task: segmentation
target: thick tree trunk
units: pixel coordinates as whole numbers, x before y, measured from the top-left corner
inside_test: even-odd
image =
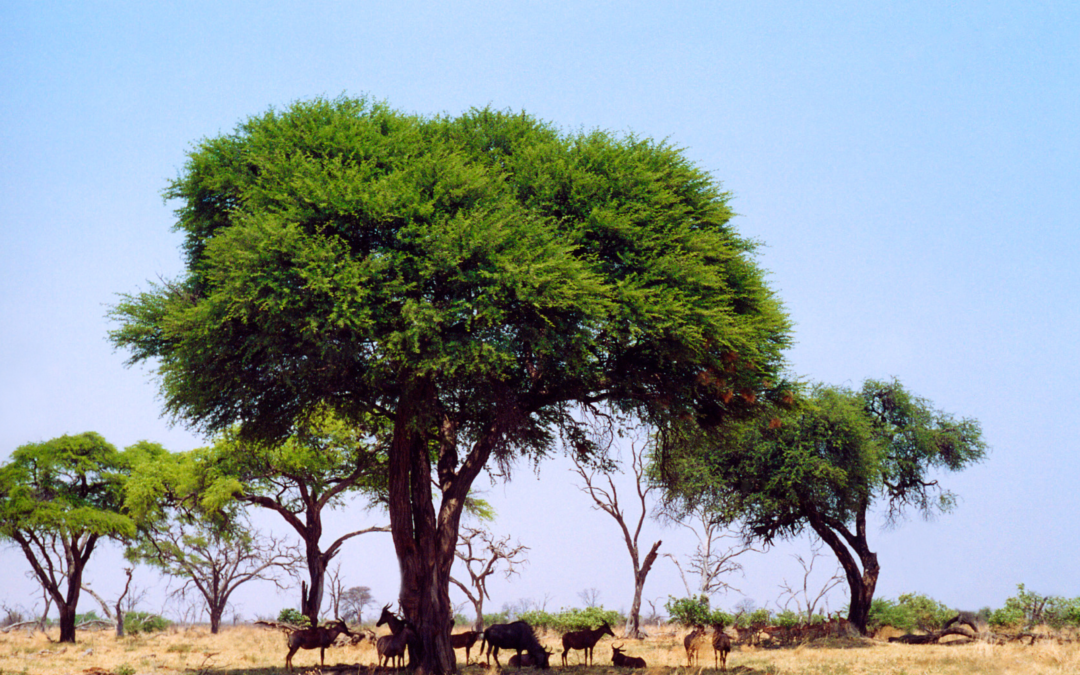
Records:
[[[865,510],[856,517],[856,531],[854,535],[840,524],[823,522],[820,518],[812,517],[809,521],[813,529],[826,544],[832,549],[844,571],[849,587],[850,597],[848,621],[864,636],[867,632],[867,627],[870,609],[880,571],[876,554],[869,550],[868,544],[865,534]],[[859,558],[859,562],[845,544],[845,539]]]
[[[318,626],[322,600],[324,595],[325,575],[328,564],[328,559],[318,548],[318,543],[322,533],[321,523],[314,523],[309,521],[304,535],[310,584],[302,587],[301,608],[301,613],[309,619],[311,626]]]
[[[442,502],[437,516],[433,499],[431,448],[427,431],[433,427],[431,412],[434,408],[434,386],[421,381],[399,399],[389,459],[389,510],[392,534],[401,574],[399,603],[405,618],[417,628],[418,640],[409,647],[410,665],[424,675],[443,675],[456,672],[456,660],[450,637],[453,624],[453,610],[449,597],[450,573],[455,556],[461,512],[472,483],[490,456],[492,440],[499,437],[499,429],[493,425],[487,438],[477,442],[459,468],[452,432],[447,432],[440,448],[439,487],[442,491]]]
[[[219,607],[215,606],[211,606],[209,611],[210,619],[210,630],[212,634],[218,634],[220,629],[221,621],[224,610],[224,605]]]
[[[59,643],[76,643],[76,606],[58,602],[60,636]]]
[[[442,547],[432,499],[431,468],[423,421],[426,417],[424,408],[431,387],[422,385],[400,399],[389,461],[389,509],[392,533],[399,564],[401,579],[399,603],[405,618],[415,626],[418,633],[418,641],[409,648],[410,666],[432,675],[441,675],[456,671],[456,663],[449,637],[452,625],[452,610],[449,600],[449,569],[453,559],[454,546]],[[455,522],[452,543],[456,544],[457,530]]]

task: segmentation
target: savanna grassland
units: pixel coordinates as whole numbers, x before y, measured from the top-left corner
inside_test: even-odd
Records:
[[[77,644],[57,644],[40,632],[29,636],[24,631],[0,635],[0,674],[55,675],[284,675],[285,640],[281,632],[263,628],[243,626],[225,628],[216,636],[201,628],[171,630],[154,634],[117,638],[112,632],[79,632]],[[906,645],[866,639],[855,639],[842,642],[777,649],[737,647],[728,658],[728,672],[740,675],[914,675],[918,674],[979,675],[1080,674],[1080,643],[1045,640],[1033,644]],[[629,655],[644,657],[649,665],[645,675],[714,675],[713,653],[706,648],[700,667],[687,668],[680,635],[668,634],[639,642],[619,640]],[[562,669],[558,634],[549,634],[542,640],[548,649],[555,652],[552,671],[568,670],[573,675],[615,675],[618,671],[609,665],[612,641],[606,638],[595,648],[596,666],[580,666],[580,652],[571,652],[569,667]],[[368,641],[358,645],[327,649],[326,664],[357,664],[361,673],[374,673],[377,660],[375,649]],[[297,652],[294,661],[297,673],[318,673],[319,650]],[[490,670],[481,664],[458,668],[465,675],[495,675],[494,662]],[[464,660],[464,650],[458,650],[459,663]],[[503,652],[501,660],[505,669],[507,655]],[[471,651],[475,660],[478,645]]]

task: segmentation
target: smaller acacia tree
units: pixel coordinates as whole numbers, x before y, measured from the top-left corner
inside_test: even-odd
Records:
[[[848,621],[864,634],[881,567],[869,544],[868,519],[872,506],[881,506],[893,523],[913,509],[926,517],[953,509],[957,496],[941,487],[936,475],[943,471],[958,471],[984,458],[986,449],[977,420],[959,419],[933,408],[931,403],[906,391],[898,382],[866,381],[860,391],[824,386],[814,387],[799,404],[779,408],[759,420],[706,434],[669,430],[658,458],[658,473],[665,485],[668,506],[677,509],[704,508],[724,523],[740,522],[745,537],[769,544],[776,539],[796,537],[808,528],[835,553],[850,590]]]
[[[521,544],[511,545],[509,535],[500,538],[485,529],[462,526],[460,530],[458,547],[455,554],[464,567],[469,576],[468,585],[451,576],[450,581],[462,591],[473,605],[476,615],[474,629],[481,632],[484,628],[483,607],[484,599],[490,599],[487,589],[488,578],[497,571],[501,563],[506,568],[502,571],[507,579],[518,573],[520,565],[528,562],[525,553],[529,548]]]
[[[356,586],[345,589],[342,593],[340,599],[340,606],[346,616],[355,614],[357,624],[362,624],[362,613],[366,607],[375,603],[370,587],[364,586]]]
[[[372,526],[345,533],[327,544],[323,540],[323,518],[328,511],[344,506],[348,497],[363,494],[371,505],[384,506],[386,489],[386,440],[376,425],[348,424],[332,414],[313,414],[305,425],[283,441],[275,443],[244,442],[232,431],[221,434],[212,447],[198,451],[200,461],[190,464],[195,474],[189,488],[201,501],[202,508],[225,508],[234,500],[266,510],[279,516],[301,538],[308,580],[301,582],[301,611],[314,626],[318,624],[329,565],[348,540],[363,534],[389,531],[389,526]]]
[[[15,543],[22,550],[36,578],[59,611],[60,642],[75,642],[77,604],[79,600],[84,570],[97,545],[102,539],[125,540],[135,534],[135,521],[121,510],[128,465],[127,455],[151,444],[141,443],[120,453],[97,433],[87,432],[76,435],[65,435],[46,442],[26,444],[13,451],[10,462],[0,467],[0,539]]]

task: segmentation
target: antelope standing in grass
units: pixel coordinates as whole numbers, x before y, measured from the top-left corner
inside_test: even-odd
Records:
[[[568,632],[562,636],[562,643],[563,647],[562,660],[563,666],[567,666],[567,654],[572,649],[585,651],[585,665],[591,665],[595,645],[605,634],[614,637],[614,633],[606,620],[599,628]]]
[[[391,631],[391,635],[380,637],[376,643],[376,647],[380,662],[380,666],[388,666],[394,660],[395,667],[404,667],[405,653],[409,644],[415,640],[417,633],[409,622],[398,617],[390,611],[390,607],[388,603],[383,609],[376,626],[387,624]]]
[[[699,651],[707,644],[708,640],[703,626],[698,625],[694,627],[691,633],[687,634],[684,639],[684,646],[686,653],[689,666],[693,666],[695,662],[699,660]]]
[[[726,659],[732,647],[732,642],[730,638],[724,631],[722,624],[714,624],[713,627],[712,645],[714,650],[714,668],[719,664],[722,669],[726,671]]]
[[[453,649],[464,648],[466,652],[466,665],[468,665],[470,656],[470,651],[481,635],[479,631],[468,631],[451,635],[451,641]]]
[[[289,649],[285,662],[287,670],[292,671],[292,657],[299,649],[320,649],[320,665],[325,666],[325,648],[331,645],[339,634],[343,633],[352,636],[344,621],[339,620],[328,622],[325,626],[297,630],[288,635],[287,640]]]

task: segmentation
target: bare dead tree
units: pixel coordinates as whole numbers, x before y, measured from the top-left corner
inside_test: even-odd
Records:
[[[793,587],[785,578],[780,587],[782,591],[778,603],[782,600],[784,609],[789,609],[791,603],[795,604],[797,614],[805,614],[807,624],[810,624],[819,605],[823,600],[827,602],[827,597],[830,591],[845,582],[845,574],[839,563],[831,576],[820,587],[812,586],[811,578],[817,561],[823,557],[821,550],[823,545],[820,540],[815,540],[811,547],[809,559],[799,554],[792,554],[803,570],[801,587]]]
[[[644,466],[644,459],[648,441],[636,436],[630,443],[631,470],[634,478],[635,496],[633,500],[640,509],[635,519],[620,503],[618,491],[612,476],[616,466],[605,463],[597,467],[585,464],[577,453],[572,455],[576,472],[585,484],[579,488],[592,499],[596,508],[610,515],[619,525],[631,560],[634,578],[634,594],[623,637],[640,638],[640,613],[642,594],[646,578],[657,557],[661,541],[657,540],[642,558],[639,543],[641,530],[648,513],[647,499],[653,488],[648,482]],[[598,426],[595,436],[609,447],[613,444],[614,437],[609,427],[605,429]]]
[[[327,589],[334,619],[341,616],[340,609],[345,588],[341,575],[341,565],[339,563],[327,572]]]
[[[733,590],[740,592],[726,580],[732,575],[743,571],[743,567],[738,558],[748,552],[754,552],[758,550],[740,536],[708,516],[701,510],[695,510],[681,518],[664,512],[660,515],[666,522],[686,528],[694,534],[698,542],[696,549],[681,562],[674,554],[664,554],[678,569],[688,597],[700,595],[711,596]],[[696,589],[691,586],[690,578],[697,578]]]
[[[270,581],[283,590],[288,586],[282,582],[281,575],[295,572],[305,561],[299,546],[286,544],[285,540],[244,528],[234,528],[227,531],[185,523],[182,519],[173,519],[168,526],[147,531],[134,552],[140,560],[157,567],[164,573],[181,581],[181,585],[170,593],[171,597],[186,600],[189,595],[201,597],[209,614],[212,633],[217,633],[231,594],[242,584],[256,580]]]
[[[594,587],[590,587],[582,590],[578,594],[578,596],[582,601],[586,608],[593,608],[599,606],[600,591]]]
[[[449,580],[461,589],[473,606],[476,613],[475,631],[484,631],[483,612],[484,599],[490,599],[487,589],[488,578],[502,566],[504,577],[508,579],[519,572],[519,567],[528,562],[525,553],[529,548],[519,543],[511,546],[509,534],[499,539],[486,529],[461,526],[459,533],[458,545],[455,555],[463,564],[470,578],[467,586],[452,575]]]
[[[125,567],[124,571],[126,575],[126,580],[124,588],[122,592],[115,602],[115,611],[111,610],[108,602],[107,602],[91,588],[85,584],[82,585],[82,589],[92,596],[100,605],[107,619],[115,623],[116,633],[117,637],[123,637],[125,634],[124,617],[125,612],[124,599],[128,595],[131,588],[133,571],[132,567]]]

